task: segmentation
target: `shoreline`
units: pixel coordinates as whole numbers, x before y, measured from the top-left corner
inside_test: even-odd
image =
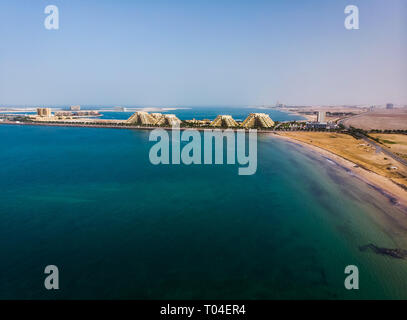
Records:
[[[357,178],[367,184],[367,185],[386,197],[392,205],[400,209],[403,213],[407,214],[407,192],[402,188],[386,177],[385,177],[361,167],[353,162],[332,152],[311,144],[293,138],[280,135],[274,132],[272,136],[298,145],[306,148],[311,151],[315,152],[338,165],[344,169],[352,173]]]

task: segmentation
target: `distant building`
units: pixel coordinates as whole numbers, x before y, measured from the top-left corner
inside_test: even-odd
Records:
[[[262,113],[252,113],[243,121],[242,126],[246,128],[254,128],[258,127],[259,128],[269,128],[274,126],[274,121],[270,118],[268,114]]]
[[[320,111],[318,112],[317,121],[319,123],[326,123],[326,112],[324,111]]]
[[[387,105],[386,103],[386,109],[393,109],[394,105],[392,103],[388,103]]]
[[[81,110],[81,106],[79,105],[74,105],[76,106],[71,106],[70,109],[70,111],[80,111]]]
[[[214,121],[212,121],[210,125],[214,127],[236,127],[240,125],[233,119],[231,115],[218,115]]]
[[[51,109],[49,108],[37,108],[37,115],[41,117],[50,117],[52,116]]]
[[[117,106],[113,108],[115,109],[113,110],[120,112],[125,112],[128,110],[124,107]]]

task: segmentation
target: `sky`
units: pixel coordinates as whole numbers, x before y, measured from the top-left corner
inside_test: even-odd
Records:
[[[0,105],[100,105],[145,106],[217,106],[273,105],[278,101],[290,105],[344,105],[393,103],[407,105],[407,1],[402,0],[185,0],[0,0]],[[344,26],[345,15],[344,10],[347,5],[357,5],[359,9],[360,30],[347,30]],[[49,5],[56,5],[59,10],[59,30],[46,30],[44,8]]]

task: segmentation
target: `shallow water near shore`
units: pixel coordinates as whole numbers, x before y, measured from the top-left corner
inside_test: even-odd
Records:
[[[0,299],[7,299],[99,299],[267,299],[406,298],[407,261],[361,251],[358,247],[372,243],[380,247],[407,249],[405,219],[403,214],[385,197],[333,162],[303,147],[266,135],[258,135],[258,170],[254,176],[238,176],[238,165],[180,165],[154,166],[149,162],[148,153],[153,144],[148,141],[149,132],[130,130],[17,126],[0,126]],[[43,288],[44,266],[54,264],[59,267],[61,291],[49,292]],[[360,273],[360,290],[350,292],[344,288],[344,270],[347,265],[358,265]]]

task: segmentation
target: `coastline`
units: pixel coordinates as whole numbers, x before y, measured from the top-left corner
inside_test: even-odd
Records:
[[[280,135],[274,132],[272,136],[298,145],[304,147],[321,155],[334,162],[335,164],[340,166],[352,173],[357,178],[386,197],[393,205],[399,208],[402,212],[407,214],[407,192],[389,179],[359,166],[351,161],[340,156],[332,152],[319,147],[293,138]]]
[[[5,121],[0,123],[0,125],[21,126],[36,126],[59,127],[65,127],[88,128],[94,128],[117,129],[130,129],[150,131],[157,129],[172,130],[174,127],[156,126],[148,126],[126,125],[102,124],[93,123],[95,124],[87,123],[89,124],[77,123],[68,123],[34,122],[17,122]],[[214,129],[221,130],[225,128],[215,127],[179,127],[178,129],[181,131],[186,130],[190,130],[192,129],[197,131],[216,130]],[[244,130],[248,132],[253,129],[237,127],[239,128],[228,128],[234,131],[239,130]],[[269,130],[257,130],[257,133],[272,133],[275,131],[271,129]]]

